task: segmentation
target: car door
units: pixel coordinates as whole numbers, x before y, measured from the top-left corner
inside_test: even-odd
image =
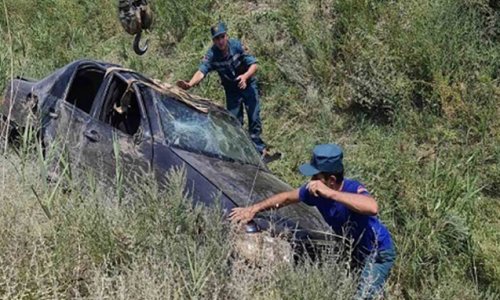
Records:
[[[99,101],[93,114],[93,118],[86,124],[85,129],[82,133],[83,140],[82,145],[82,161],[96,173],[98,177],[116,183],[118,179],[132,180],[150,170],[153,155],[152,138],[149,121],[147,115],[139,89],[135,85],[129,86],[122,78],[112,73],[107,77],[104,85],[99,94]],[[126,93],[131,97],[130,106],[127,112],[122,112],[123,116],[118,113],[118,108]],[[118,121],[115,114],[122,119]]]
[[[90,112],[103,82],[104,72],[105,71],[93,65],[81,65],[75,72],[70,80],[67,88],[62,95],[62,99],[54,103],[48,110],[47,117],[48,121],[44,131],[44,148],[45,156],[48,161],[50,172],[55,172],[62,175],[62,168],[69,172],[81,164],[82,134],[86,125],[91,119]]]

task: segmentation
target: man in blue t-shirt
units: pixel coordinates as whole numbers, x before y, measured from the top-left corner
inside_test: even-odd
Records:
[[[181,88],[187,90],[201,82],[207,75],[210,71],[216,71],[219,75],[226,94],[226,107],[240,122],[243,126],[243,107],[245,107],[249,122],[249,134],[257,150],[263,155],[265,159],[268,154],[265,143],[261,138],[262,128],[262,124],[260,116],[260,104],[256,78],[254,76],[257,70],[257,59],[249,53],[239,40],[228,38],[226,25],[222,22],[220,22],[211,28],[211,32],[213,43],[212,47],[208,50],[201,63],[198,70],[189,81],[180,80],[176,84]]]
[[[312,177],[309,182],[296,190],[279,194],[248,207],[242,208],[234,208],[230,215],[231,221],[246,223],[253,219],[255,215],[259,212],[274,208],[279,208],[294,203],[302,202],[308,205],[316,207],[336,234],[345,236],[352,240],[354,245],[353,255],[356,260],[361,262],[362,268],[357,297],[363,299],[370,299],[380,293],[392,267],[395,259],[395,251],[391,236],[387,229],[377,217],[378,206],[376,201],[362,183],[352,179],[344,178],[343,153],[340,147],[334,143],[315,146],[310,164],[302,164],[299,169],[303,175]]]

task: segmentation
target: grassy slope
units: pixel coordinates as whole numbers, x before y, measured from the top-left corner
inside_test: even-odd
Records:
[[[293,185],[299,185],[304,179],[297,174],[297,166],[308,158],[308,154],[316,143],[335,141],[345,146],[349,176],[363,180],[378,198],[381,206],[381,218],[395,235],[399,256],[391,281],[391,296],[401,294],[413,298],[441,297],[477,298],[500,285],[500,223],[497,216],[500,212],[500,107],[499,103],[500,37],[500,12],[489,8],[486,0],[412,0],[399,2],[355,0],[317,1],[298,0],[292,1],[155,1],[156,20],[148,54],[143,57],[136,57],[130,49],[131,38],[122,31],[116,19],[114,1],[83,1],[53,0],[49,1],[7,0],[0,18],[2,41],[0,48],[0,88],[4,87],[13,62],[14,73],[38,78],[74,59],[88,57],[115,62],[171,82],[180,78],[189,78],[209,44],[207,29],[220,15],[229,25],[231,35],[244,40],[260,62],[259,76],[262,93],[265,139],[286,154],[285,159],[271,167],[274,171]],[[224,102],[216,75],[212,75],[193,92]],[[16,187],[7,183],[2,191]]]

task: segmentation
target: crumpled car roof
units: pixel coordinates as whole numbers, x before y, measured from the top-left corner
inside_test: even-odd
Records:
[[[144,86],[155,90],[172,98],[182,102],[199,111],[207,114],[210,111],[215,111],[226,112],[223,108],[208,99],[196,95],[190,94],[174,85],[155,79],[149,78],[133,70],[125,68],[119,65],[101,61],[86,59],[82,59],[69,64],[58,70],[50,76],[39,82],[39,87],[42,91],[44,86],[50,87],[55,80],[61,77],[65,72],[69,76],[75,72],[78,67],[85,64],[94,65],[106,70],[106,75],[113,74],[117,75],[130,84],[130,85],[138,83]]]
[[[166,82],[162,82],[159,80],[147,78],[140,74],[132,70],[119,67],[111,66],[106,68],[106,76],[111,73],[117,73],[121,74],[124,80],[130,85],[136,83],[140,83],[161,93],[167,95],[184,103],[201,112],[208,113],[210,108],[219,107],[209,100],[196,95],[190,94],[179,88]]]

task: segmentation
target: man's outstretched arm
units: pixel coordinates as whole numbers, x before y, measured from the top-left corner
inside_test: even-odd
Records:
[[[177,81],[177,86],[185,90],[188,90],[199,83],[204,79],[205,75],[204,73],[199,70],[193,75],[193,76],[189,82],[183,80]]]
[[[269,209],[275,208],[277,209],[287,205],[299,202],[299,189],[288,192],[284,192],[273,196],[267,199],[247,207],[239,207],[233,208],[230,214],[230,221],[235,222],[247,223],[253,219],[258,212],[265,211]]]
[[[181,88],[185,90],[189,90],[191,88],[195,86],[203,80],[207,74],[213,70],[212,60],[214,55],[212,50],[210,49],[203,58],[198,70],[192,77],[190,81],[179,80],[176,84]]]

